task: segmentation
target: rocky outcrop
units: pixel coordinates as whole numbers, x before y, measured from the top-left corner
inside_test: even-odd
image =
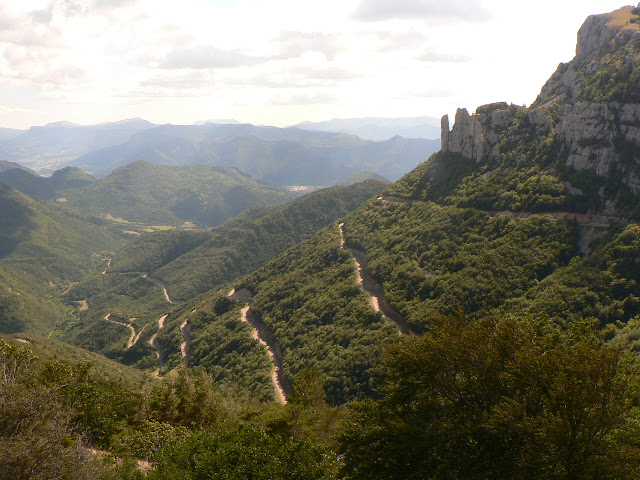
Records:
[[[442,130],[441,137],[441,147],[442,151],[460,153],[465,157],[474,159],[479,162],[484,157],[487,147],[485,137],[482,126],[477,115],[470,116],[466,109],[462,108],[457,110],[455,121],[453,129],[449,132],[449,122],[447,114],[442,117],[441,126]]]
[[[520,152],[536,152],[529,143],[514,156],[510,151],[501,152],[499,148],[517,148],[525,137],[554,142],[554,159],[547,159],[544,168],[551,168],[551,160],[561,161],[568,167],[590,171],[604,178],[614,172],[634,193],[640,193],[640,103],[634,78],[640,71],[640,16],[634,8],[629,6],[608,14],[590,16],[584,23],[579,32],[575,59],[567,64],[562,64],[545,85],[533,106],[528,109],[510,107],[505,104],[493,104],[480,107],[473,116],[464,109],[458,109],[454,127],[449,132],[449,118],[445,115],[442,119],[442,151],[456,152],[477,162],[502,160],[508,158],[519,163],[528,158]],[[622,67],[632,73],[619,73]],[[611,81],[614,72],[616,81]],[[534,136],[530,128],[535,128]]]
[[[624,65],[633,67],[638,65],[638,51],[640,47],[640,16],[634,13],[634,7],[627,6],[608,14],[594,15],[588,17],[578,32],[576,52],[576,57],[567,64],[561,63],[555,72],[543,87],[534,105],[547,107],[558,102],[569,102],[580,97],[583,87],[592,83],[593,78],[601,68],[605,67],[611,62],[617,68]],[[622,56],[618,58],[611,58],[612,53]]]
[[[581,59],[590,55],[598,50],[603,48],[614,49],[626,43],[639,30],[632,24],[628,23],[628,19],[632,14],[633,7],[627,6],[609,14],[593,15],[589,16],[579,30],[576,51],[576,59]]]
[[[479,163],[488,159],[497,160],[500,156],[499,144],[502,136],[513,124],[513,118],[512,109],[504,102],[481,106],[476,113],[471,116],[465,108],[457,110],[455,123],[451,131],[449,131],[448,115],[442,116],[441,151],[459,153],[465,157],[474,160]],[[551,120],[541,111],[531,110],[526,113],[526,117],[529,124],[534,125],[540,129],[541,133],[548,133],[553,127]]]

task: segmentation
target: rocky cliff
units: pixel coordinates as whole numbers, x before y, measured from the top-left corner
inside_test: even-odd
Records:
[[[640,193],[640,9],[629,6],[608,14],[589,16],[579,31],[575,58],[567,64],[561,64],[545,85],[530,109],[499,103],[479,107],[473,116],[464,109],[458,109],[453,127],[450,132],[448,115],[442,118],[442,151],[459,153],[479,163],[484,162],[501,164],[533,162],[548,170],[585,170],[605,179],[614,177],[622,182],[635,194]],[[547,144],[546,154],[536,147],[522,145],[532,141]]]

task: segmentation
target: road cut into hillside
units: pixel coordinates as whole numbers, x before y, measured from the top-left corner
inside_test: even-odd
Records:
[[[160,330],[164,328],[165,321],[169,314],[165,314],[158,319],[158,331],[152,335],[149,340],[149,344],[155,348],[158,360],[158,364],[160,368],[164,366],[164,361],[162,353],[160,347],[159,343],[157,341],[157,336]]]
[[[159,285],[163,290],[164,295],[167,302],[171,304],[175,304],[174,300],[173,300],[168,291],[167,285],[162,281],[156,278],[152,277],[147,274],[144,274],[143,277],[150,281]]]
[[[131,348],[136,342],[139,337],[139,333],[137,336],[135,328],[131,321],[127,321],[123,319],[114,316],[109,312],[104,318],[104,320],[120,325],[127,327],[131,330],[131,335],[127,343],[127,348]]]
[[[248,323],[252,328],[252,338],[265,347],[273,365],[271,374],[271,378],[275,393],[276,401],[283,405],[287,403],[287,398],[292,392],[292,388],[290,383],[284,374],[282,363],[282,351],[266,326],[255,317],[251,312],[250,305],[247,305],[241,309],[241,321]],[[232,289],[227,295],[250,304],[254,296],[246,287],[238,290]]]
[[[339,223],[339,229],[341,242],[339,243],[341,248],[349,251],[353,256],[356,266],[357,273],[356,282],[358,286],[370,295],[371,305],[375,312],[379,312],[386,320],[395,324],[400,334],[409,334],[413,333],[404,317],[392,308],[387,301],[384,295],[384,291],[382,285],[368,275],[366,268],[366,253],[359,250],[347,247],[344,236],[344,223]]]

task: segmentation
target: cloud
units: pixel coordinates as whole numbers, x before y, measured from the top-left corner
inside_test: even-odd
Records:
[[[57,68],[49,69],[45,72],[35,75],[32,79],[35,84],[42,86],[47,86],[53,88],[62,88],[67,87],[74,89],[90,79],[86,71],[80,67],[67,65]]]
[[[375,35],[382,45],[377,50],[380,52],[391,52],[413,50],[421,48],[428,42],[428,36],[422,33],[412,30],[410,31],[401,33],[395,32],[383,31],[375,32]]]
[[[16,108],[0,105],[0,114],[23,113],[32,113],[37,112],[37,110],[25,108]]]
[[[226,50],[220,50],[214,47],[206,46],[199,46],[190,48],[171,51],[160,64],[159,67],[166,69],[198,69],[221,68],[234,68],[248,66],[252,66],[270,60],[269,58],[252,56],[246,55],[236,51]]]
[[[331,94],[325,93],[300,93],[298,94],[292,94],[278,95],[272,98],[269,103],[273,105],[288,106],[324,104],[329,104],[337,102],[337,97]]]
[[[229,85],[241,83],[245,85],[277,89],[303,88],[318,87],[329,87],[362,77],[361,74],[339,67],[332,67],[322,68],[311,66],[294,66],[277,72],[265,73],[240,80],[228,81]]]
[[[139,0],[93,0],[92,5],[95,9],[100,11],[107,10],[113,10],[121,8],[125,8],[133,6],[137,4]]]
[[[424,62],[433,63],[464,63],[472,60],[471,56],[461,55],[456,55],[447,53],[443,53],[437,52],[433,50],[427,50],[422,54],[414,58],[420,61]]]
[[[175,91],[184,90],[199,89],[211,86],[211,80],[209,75],[200,73],[202,71],[196,71],[191,74],[174,76],[157,76],[140,82],[139,86],[144,88],[148,87],[155,88],[177,90]]]
[[[423,19],[440,18],[469,21],[474,20],[484,21],[490,19],[490,14],[478,0],[392,0],[362,0],[353,14],[353,19],[364,21],[381,21],[393,19]]]
[[[48,24],[52,21],[53,17],[53,12],[54,6],[51,2],[46,8],[32,12],[31,15],[33,22],[37,23],[41,23]]]
[[[337,54],[343,50],[335,36],[316,32],[308,33],[292,31],[284,31],[274,40],[280,45],[280,54],[275,58],[282,59],[286,59],[297,58],[308,52],[317,52],[322,54],[329,60],[333,60]]]

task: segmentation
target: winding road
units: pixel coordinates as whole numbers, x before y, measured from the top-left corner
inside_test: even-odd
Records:
[[[164,365],[164,361],[162,357],[161,350],[156,338],[160,330],[164,328],[164,323],[169,314],[165,314],[158,319],[158,331],[152,335],[148,343],[155,348],[158,360],[159,367],[162,367]]]
[[[357,269],[357,273],[356,284],[363,290],[369,293],[372,307],[375,312],[379,312],[386,320],[395,324],[400,334],[409,334],[414,333],[409,326],[405,318],[392,308],[387,301],[384,295],[384,291],[382,285],[368,275],[366,268],[366,256],[365,252],[347,247],[345,242],[344,233],[344,223],[339,223],[340,240],[340,248],[349,251],[353,256]]]
[[[180,330],[185,340],[181,345],[181,352],[184,364],[186,365],[188,362],[190,354],[191,340],[191,325],[188,319],[180,325]]]
[[[255,318],[250,309],[250,305],[247,305],[241,309],[241,321],[245,322],[251,325],[252,329],[252,338],[257,341],[266,348],[268,354],[273,364],[273,368],[271,374],[271,378],[274,389],[277,403],[284,405],[287,403],[287,396],[292,394],[292,388],[290,383],[284,374],[282,364],[282,357],[281,350],[273,338],[267,327]],[[233,288],[227,295],[250,304],[253,296],[248,290],[243,288],[237,291]]]
[[[162,281],[156,278],[152,277],[147,274],[144,274],[143,277],[150,281],[159,285],[163,290],[166,301],[171,304],[175,304],[174,300],[171,297],[168,291],[166,284]]]
[[[131,331],[131,335],[127,343],[127,348],[130,348],[135,345],[140,336],[141,332],[137,334],[134,326],[131,321],[127,322],[127,321],[114,316],[109,312],[104,318],[104,320],[120,325],[128,327]]]

